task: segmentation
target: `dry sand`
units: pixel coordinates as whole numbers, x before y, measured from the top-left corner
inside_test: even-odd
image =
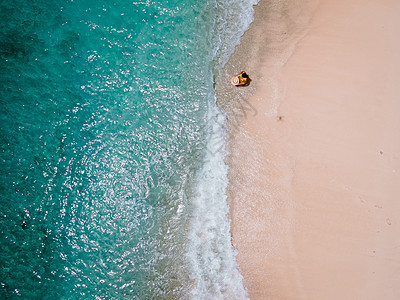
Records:
[[[238,261],[251,299],[333,299],[338,300],[371,299],[400,300],[400,51],[400,1],[390,0],[306,0],[280,1],[262,0],[256,8],[255,22],[242,38],[242,42],[221,75],[217,87],[220,106],[228,113],[231,136],[229,145],[230,183],[228,192],[231,209],[233,244],[239,250]],[[235,88],[229,85],[230,75],[245,69],[253,79],[249,88]]]

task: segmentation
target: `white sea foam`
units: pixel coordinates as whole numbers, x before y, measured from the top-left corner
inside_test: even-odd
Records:
[[[236,46],[240,43],[241,36],[249,27],[254,18],[254,10],[253,6],[257,4],[260,0],[249,0],[245,1],[235,0],[216,0],[215,3],[216,7],[216,11],[214,31],[212,41],[214,53],[215,71],[223,67],[227,62],[234,51]]]
[[[203,165],[198,174],[194,197],[192,201],[191,219],[189,229],[189,243],[187,255],[193,286],[191,290],[191,299],[248,299],[246,290],[243,284],[243,279],[236,261],[236,251],[231,244],[230,221],[228,217],[229,209],[227,202],[226,190],[228,183],[228,167],[224,161],[226,155],[225,144],[226,140],[225,121],[225,116],[218,108],[215,103],[215,96],[211,96],[209,105],[207,135],[207,151]],[[247,1],[239,1],[235,0],[227,1],[216,0],[216,12],[215,31],[213,36],[214,54],[214,73],[225,65],[244,32],[253,20],[253,6],[259,0]]]
[[[191,293],[192,299],[247,299],[246,293],[235,257],[235,251],[231,243],[230,224],[228,217],[229,208],[226,200],[227,196],[225,192],[228,182],[227,175],[228,168],[224,161],[226,153],[224,149],[225,133],[223,129],[225,118],[216,106],[211,106],[209,114],[209,140],[205,162],[198,175],[198,183],[192,203],[192,218],[189,236],[190,242],[188,253],[188,258],[191,270],[191,276],[194,283]]]

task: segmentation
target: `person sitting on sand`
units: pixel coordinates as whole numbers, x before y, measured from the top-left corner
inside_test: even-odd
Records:
[[[249,76],[248,75],[245,71],[243,71],[235,75],[234,76],[231,80],[231,83],[236,86],[245,85],[248,83]]]

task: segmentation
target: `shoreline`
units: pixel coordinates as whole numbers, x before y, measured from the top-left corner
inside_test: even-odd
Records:
[[[400,123],[396,115],[400,108],[397,98],[400,90],[397,86],[400,78],[400,60],[395,53],[400,53],[400,40],[395,33],[400,24],[397,16],[400,11],[400,4],[395,1],[380,3],[373,1],[297,1],[293,2],[262,0],[255,7],[255,19],[216,82],[218,105],[227,115],[230,135],[228,143],[229,184],[227,192],[230,211],[232,242],[238,253],[237,260],[251,299],[396,299],[400,292],[400,254],[396,249],[400,249],[400,204],[396,201],[400,196],[400,138],[397,133]],[[244,70],[253,78],[249,88],[231,88],[228,76]]]

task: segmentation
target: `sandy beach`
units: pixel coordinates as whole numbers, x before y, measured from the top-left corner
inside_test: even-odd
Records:
[[[400,5],[400,1],[357,0],[351,1],[338,0],[282,1],[262,0],[255,8],[255,20],[223,71],[217,84],[218,104],[227,114],[230,131],[228,164],[230,184],[228,189],[233,244],[238,250],[238,261],[250,299],[312,299],[371,300],[375,299],[396,300],[400,298],[400,133]],[[246,70],[252,79],[250,86],[236,88],[230,85],[230,75]]]

